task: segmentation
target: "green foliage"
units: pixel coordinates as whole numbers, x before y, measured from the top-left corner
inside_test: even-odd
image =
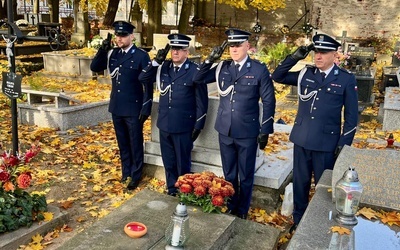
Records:
[[[180,202],[185,203],[183,204],[193,205],[201,207],[203,212],[208,213],[217,212],[215,213],[220,213],[221,211],[221,207],[215,206],[212,203],[212,196],[209,194],[206,195],[201,197],[196,196],[194,193],[179,193],[178,195],[180,199]]]
[[[270,70],[271,69],[275,69],[277,65],[278,62],[282,61],[285,57],[291,53],[291,49],[292,49],[287,43],[283,43],[281,42],[276,44],[270,45],[268,45],[261,50],[256,57],[257,57],[257,59],[267,64]]]
[[[25,226],[31,226],[34,221],[40,221],[44,219],[42,212],[47,211],[47,205],[45,196],[41,196],[36,194],[32,195],[25,191],[21,189],[17,189],[13,192],[6,192],[0,188],[0,233],[9,232]]]

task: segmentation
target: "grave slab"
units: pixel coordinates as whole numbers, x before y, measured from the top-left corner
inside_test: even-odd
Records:
[[[344,172],[348,169],[349,166],[353,166],[358,173],[360,181],[363,186],[363,193],[361,199],[361,204],[367,204],[375,207],[392,210],[400,210],[400,189],[400,179],[398,178],[400,175],[400,151],[388,149],[384,150],[368,149],[358,149],[353,147],[345,146],[341,152],[335,164],[331,185],[334,186],[338,180],[342,177]],[[335,193],[332,189],[332,197],[335,198]]]
[[[86,103],[78,105],[56,108],[54,104],[44,103],[31,105],[22,103],[18,105],[19,122],[22,124],[35,125],[39,127],[43,127],[58,128],[63,131],[78,126],[84,126],[95,125],[101,122],[111,121],[111,115],[108,111],[109,100],[106,101],[91,103]]]
[[[127,201],[104,218],[96,222],[91,226],[62,245],[59,249],[64,250],[72,249],[76,250],[117,249],[165,249],[166,243],[164,235],[172,214],[178,202],[178,198],[158,193],[144,188],[131,199]],[[186,249],[200,250],[209,249],[234,249],[226,247],[230,244],[237,242],[237,249],[274,249],[278,240],[279,230],[270,226],[260,224],[224,214],[212,214],[204,213],[196,207],[188,206],[190,234],[188,241],[185,243]],[[125,234],[123,229],[125,225],[132,221],[138,221],[143,223],[147,226],[148,230],[147,234],[140,238],[134,239],[129,237]],[[261,235],[263,240],[259,241]]]
[[[377,249],[396,250],[400,248],[400,231],[399,227],[385,225],[378,221],[373,221],[367,220],[361,216],[357,216],[358,224],[352,227],[342,225],[336,222],[334,218],[336,215],[335,203],[332,202],[331,184],[332,174],[332,170],[326,170],[323,174],[319,182],[316,187],[316,191],[308,206],[306,211],[289,244],[286,250],[304,250],[327,249],[347,249],[362,250],[369,249],[373,250]],[[331,232],[332,226],[339,226],[347,228],[351,231],[350,235],[341,235]]]
[[[387,131],[391,131],[400,129],[400,88],[398,87],[389,87],[387,88],[386,89],[385,96],[383,109],[384,109],[383,121],[383,125],[382,130]]]
[[[208,171],[212,171],[216,174],[221,176],[223,175],[218,140],[218,133],[214,128],[215,121],[219,102],[219,98],[210,96],[206,122],[205,127],[196,141],[192,153],[192,171],[199,172]],[[278,142],[282,145],[282,149],[278,152],[274,152],[267,154],[263,151],[259,151],[256,161],[256,171],[254,184],[274,189],[280,189],[282,185],[289,175],[293,167],[292,160],[292,152],[293,144],[290,142]],[[159,142],[159,131],[155,122],[151,126],[151,141],[145,143],[145,163],[158,166],[163,167]],[[278,124],[274,124],[275,133],[283,133],[288,136],[292,127],[287,125]],[[151,116],[151,121],[156,121],[158,117],[158,99],[154,99]],[[159,176],[164,180],[166,176]]]

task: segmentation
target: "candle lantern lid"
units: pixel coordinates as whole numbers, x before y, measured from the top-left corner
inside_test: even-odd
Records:
[[[354,167],[349,167],[349,169],[345,171],[344,175],[343,175],[342,179],[347,182],[359,182],[358,174]]]
[[[181,203],[178,204],[174,213],[174,214],[178,216],[182,216],[183,217],[188,215],[186,206],[185,204],[181,202]]]

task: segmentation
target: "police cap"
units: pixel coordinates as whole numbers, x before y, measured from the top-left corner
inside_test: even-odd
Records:
[[[172,49],[185,49],[185,48],[189,47],[189,43],[191,40],[191,38],[185,35],[181,34],[170,34],[169,36],[168,34],[169,44],[170,44]]]
[[[237,29],[232,28],[227,30],[226,29],[225,33],[228,37],[228,43],[230,46],[239,45],[244,42],[248,40],[251,33],[249,32]]]
[[[325,34],[317,34],[313,36],[313,41],[316,53],[317,52],[322,52],[337,51],[339,46],[341,46],[341,44],[333,38]]]
[[[128,22],[124,21],[115,21],[112,25],[115,29],[115,35],[120,36],[126,36],[133,33],[133,31],[135,28],[135,26]]]

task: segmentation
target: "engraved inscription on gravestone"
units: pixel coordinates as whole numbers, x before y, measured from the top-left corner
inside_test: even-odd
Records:
[[[356,65],[365,65],[369,67],[372,63],[374,59],[374,48],[372,47],[355,47],[353,51],[351,53],[351,58],[356,61]]]
[[[358,173],[360,181],[364,188],[361,200],[361,203],[367,206],[369,205],[392,210],[400,210],[400,177],[400,152],[395,150],[389,150],[359,149],[347,146],[345,146],[341,152],[335,164],[332,179],[332,187],[334,187],[336,183],[342,176],[349,166],[353,166]],[[333,199],[335,197],[334,188],[332,188]]]

